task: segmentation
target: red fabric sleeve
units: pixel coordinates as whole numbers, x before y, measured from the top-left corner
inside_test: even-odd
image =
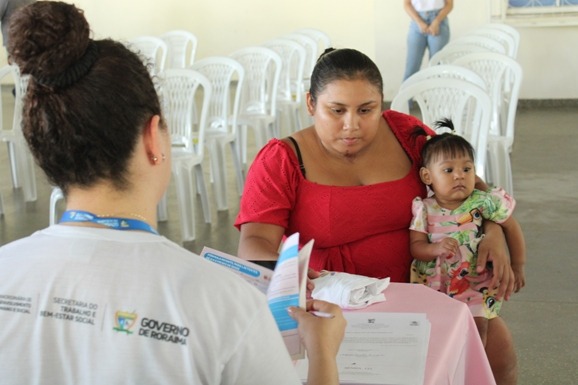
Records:
[[[300,172],[297,158],[289,145],[277,139],[271,139],[258,153],[249,170],[240,204],[239,213],[234,225],[239,229],[242,224],[249,222],[254,222],[278,225],[287,229],[290,212],[293,208],[295,203],[296,191],[303,177]]]

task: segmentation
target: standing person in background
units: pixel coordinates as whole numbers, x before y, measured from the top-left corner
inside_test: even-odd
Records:
[[[426,48],[428,49],[430,57],[439,51],[449,42],[450,36],[450,32],[449,23],[447,17],[453,7],[453,0],[404,0],[404,9],[409,15],[411,19],[407,40],[407,54],[405,74],[403,80],[405,80],[420,69],[423,58]]]
[[[65,192],[67,209],[60,223],[0,248],[0,381],[1,385],[24,384],[219,384],[302,385],[268,306],[265,296],[234,274],[190,252],[158,234],[156,208],[169,183],[171,172],[171,141],[153,80],[140,57],[121,43],[110,39],[93,40],[82,10],[64,2],[40,1],[21,8],[11,17],[9,52],[15,62],[30,79],[24,102],[22,131],[36,161],[51,182]],[[298,321],[299,332],[309,358],[309,385],[338,385],[336,357],[346,324],[338,305],[312,299],[306,309],[331,313],[333,318],[319,318],[301,308],[288,308],[289,315]]]
[[[36,0],[0,0],[0,23],[2,31],[3,43],[4,47],[8,47],[8,31],[9,21],[12,14],[19,8],[34,2]]]

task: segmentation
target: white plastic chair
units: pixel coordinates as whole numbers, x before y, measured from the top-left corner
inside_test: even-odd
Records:
[[[11,165],[12,184],[14,188],[21,188],[26,202],[36,201],[37,197],[37,190],[35,172],[35,164],[25,139],[22,132],[22,119],[23,99],[27,89],[29,77],[28,75],[21,75],[17,66],[9,65],[0,68],[0,82],[13,82],[15,90],[12,123],[10,127],[4,127],[4,114],[8,109],[0,102],[0,141],[6,142],[8,147],[8,152]]]
[[[458,43],[453,45],[447,45],[442,49],[434,54],[429,61],[428,66],[434,66],[442,64],[452,64],[456,59],[460,57],[471,53],[484,52],[491,52],[489,49],[479,45]]]
[[[194,169],[197,188],[200,195],[205,222],[211,224],[211,215],[207,191],[202,168],[205,142],[205,133],[212,89],[210,82],[205,76],[198,72],[190,69],[170,69],[165,71],[161,77],[160,90],[163,109],[163,114],[169,128],[172,142],[172,170],[176,187],[177,198],[180,207],[179,211],[180,215],[183,241],[191,241],[195,239],[195,214],[193,198],[195,194],[192,181],[192,173]],[[193,121],[193,107],[196,103],[201,103],[195,110],[199,111],[197,123]],[[167,204],[164,197],[160,205]]]
[[[412,100],[420,109],[422,122],[433,128],[435,122],[443,118],[448,118],[452,119],[457,134],[464,136],[471,144],[476,152],[475,166],[477,175],[484,179],[486,163],[487,145],[491,113],[491,99],[485,90],[466,80],[447,78],[428,78],[403,87],[394,98],[391,104],[391,109],[409,114],[409,101]]]
[[[324,32],[320,30],[313,28],[302,28],[294,31],[294,33],[303,34],[313,39],[317,44],[318,49],[317,50],[317,55],[315,56],[315,60],[328,48],[332,45],[330,36]]]
[[[279,38],[267,42],[262,45],[273,50],[279,54],[282,60],[282,68],[279,83],[277,98],[277,104],[281,113],[278,120],[280,132],[285,125],[289,133],[293,133],[301,128],[300,110],[304,99],[303,78],[305,64],[306,52],[302,45],[292,40]]]
[[[318,44],[315,39],[302,33],[289,33],[280,37],[283,38],[293,40],[302,45],[306,51],[305,66],[303,76],[303,85],[302,87],[305,92],[309,91],[311,74],[319,56],[318,51]],[[301,106],[301,118],[303,123],[312,124],[314,119],[309,115],[304,97]]]
[[[508,56],[495,53],[478,53],[467,55],[457,60],[453,64],[463,66],[476,72],[485,80],[487,89],[492,99],[492,121],[489,142],[489,179],[493,184],[501,186],[512,195],[513,193],[513,180],[509,154],[513,146],[515,130],[515,119],[522,77],[522,68],[515,60]]]
[[[508,33],[498,29],[494,28],[483,27],[479,27],[470,32],[468,35],[475,35],[487,37],[495,40],[504,46],[506,54],[511,57],[515,59],[517,54],[517,47],[516,42],[514,37]]]
[[[129,40],[129,48],[141,56],[145,63],[146,64],[152,66],[149,70],[152,75],[157,75],[164,70],[166,61],[168,48],[165,42],[161,38],[154,36],[140,36]]]
[[[197,36],[187,30],[174,30],[165,33],[160,36],[167,46],[167,56],[165,68],[169,69],[180,68],[185,68],[193,64],[195,59],[198,42]]]
[[[212,91],[207,121],[207,126],[205,134],[206,143],[210,158],[211,170],[218,210],[227,210],[227,170],[225,156],[225,148],[228,143],[229,145],[236,174],[238,196],[242,194],[244,183],[244,178],[238,142],[238,118],[241,93],[244,81],[245,70],[240,63],[229,57],[216,56],[202,59],[193,64],[191,68],[205,75],[211,83],[213,92]]]
[[[500,23],[488,23],[484,25],[483,24],[482,28],[489,28],[498,30],[510,35],[514,41],[514,58],[517,58],[520,40],[520,35],[519,31],[512,26],[506,24]]]
[[[276,102],[278,85],[282,66],[282,59],[274,50],[261,46],[251,46],[233,52],[230,56],[241,64],[245,71],[245,80],[242,88],[241,103],[239,111],[239,143],[242,162],[245,167],[247,163],[247,127],[253,127],[256,145],[258,149],[262,148],[268,140],[279,135],[276,125]]]
[[[445,47],[448,47],[459,44],[477,45],[487,49],[489,51],[503,54],[507,54],[505,46],[501,43],[490,37],[469,34],[450,41]]]
[[[464,67],[451,64],[441,64],[430,67],[426,67],[417,72],[404,81],[399,88],[401,89],[407,86],[424,80],[433,78],[448,79],[448,78],[465,80],[475,84],[479,87],[485,90],[486,86],[485,81],[476,72]]]

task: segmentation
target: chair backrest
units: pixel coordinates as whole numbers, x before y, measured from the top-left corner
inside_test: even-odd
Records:
[[[506,24],[500,23],[488,23],[484,25],[481,27],[486,28],[490,28],[499,30],[508,34],[514,39],[515,47],[515,56],[513,57],[517,57],[518,48],[519,48],[520,39],[520,35],[519,31],[512,26]]]
[[[457,44],[462,44],[477,45],[483,47],[492,52],[498,52],[496,53],[507,54],[505,46],[501,43],[490,37],[471,34],[469,34],[460,37],[449,42],[446,46],[451,46]]]
[[[485,90],[466,80],[458,79],[451,79],[429,78],[409,85],[399,90],[392,102],[391,109],[406,113],[409,113],[408,101],[413,100],[419,107],[422,121],[432,128],[435,122],[443,118],[448,118],[452,119],[457,134],[464,136],[472,145],[476,152],[475,162],[477,175],[483,178],[485,172],[486,156],[491,113],[491,99]]]
[[[434,54],[430,59],[428,65],[433,66],[443,64],[451,64],[458,58],[465,55],[470,53],[483,52],[491,52],[489,49],[479,45],[457,43],[452,45],[447,45],[442,49]]]
[[[497,53],[475,53],[461,57],[454,62],[455,65],[463,66],[472,70],[482,77],[486,83],[486,88],[492,100],[493,109],[492,124],[492,134],[504,136],[513,140],[515,118],[522,77],[522,68],[514,59],[506,55],[502,55]]]
[[[161,38],[154,36],[140,36],[129,40],[129,48],[135,52],[141,55],[146,64],[153,67],[148,69],[152,75],[156,75],[160,73],[164,70],[165,66],[168,48],[165,42]]]
[[[274,51],[268,48],[260,46],[249,46],[233,52],[230,56],[241,64],[245,71],[245,80],[243,86],[241,100],[240,114],[276,116],[276,106],[277,90],[280,78],[282,63],[281,57]]]
[[[317,54],[315,57],[315,60],[328,48],[332,46],[331,38],[324,32],[320,30],[313,28],[300,28],[302,29],[295,30],[294,33],[303,34],[311,38],[316,42],[318,47]]]
[[[231,57],[217,56],[205,58],[197,61],[192,65],[192,69],[202,74],[210,81],[212,88],[211,100],[207,120],[207,128],[208,132],[227,132],[232,135],[236,135],[237,121],[240,105],[241,93],[244,81],[245,71],[242,65]]]
[[[305,48],[306,53],[304,75],[304,79],[308,79],[310,78],[318,57],[318,42],[311,37],[301,33],[289,33],[291,34],[282,35],[281,38],[287,39],[295,41],[300,44]]]
[[[167,59],[165,68],[185,68],[193,64],[195,59],[198,42],[197,36],[187,30],[173,30],[163,34],[159,37],[167,44]]]
[[[506,54],[511,57],[515,59],[517,54],[517,44],[513,36],[508,33],[498,29],[494,28],[481,27],[473,30],[469,34],[473,35],[484,36],[493,39],[497,41],[504,46]]]
[[[169,129],[174,150],[185,152],[202,159],[203,155],[208,112],[212,90],[211,82],[202,74],[191,69],[167,69],[160,77],[160,91],[163,114]]]
[[[451,64],[442,64],[424,68],[412,75],[401,84],[400,89],[425,79],[435,78],[444,79],[450,79],[448,78],[466,80],[475,84],[482,89],[486,89],[486,83],[477,73],[465,67]]]
[[[294,40],[280,38],[271,40],[262,45],[273,50],[282,58],[282,66],[278,90],[278,101],[292,102],[301,103],[304,92],[303,82],[306,54],[305,48]]]

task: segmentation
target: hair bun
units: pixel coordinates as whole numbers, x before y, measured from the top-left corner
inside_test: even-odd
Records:
[[[56,77],[64,72],[83,56],[90,42],[90,29],[82,11],[71,4],[62,2],[40,1],[21,8],[12,15],[9,30],[9,38],[8,51],[11,58],[20,68],[23,73],[30,74],[36,78]]]

